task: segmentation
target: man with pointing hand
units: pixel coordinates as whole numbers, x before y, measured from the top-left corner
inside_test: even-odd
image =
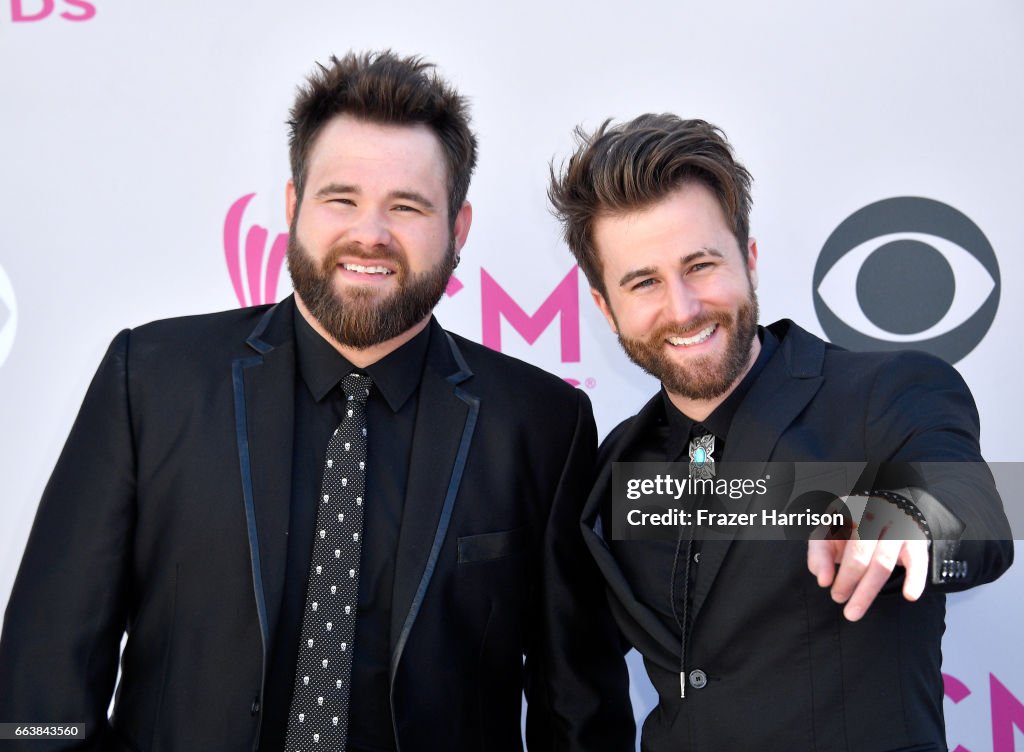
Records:
[[[644,723],[642,748],[651,752],[689,750],[945,750],[940,664],[946,593],[996,579],[1012,562],[1011,534],[998,495],[980,455],[978,415],[967,386],[950,365],[921,353],[851,353],[823,341],[788,320],[758,326],[758,246],[749,235],[750,178],[718,127],[667,115],[647,115],[578,135],[577,149],[548,191],[572,252],[588,277],[593,298],[631,360],[661,381],[662,389],[637,414],[611,431],[599,454],[599,476],[582,515],[586,540],[606,580],[612,607],[624,638],[641,653],[660,702]],[[613,469],[623,463],[690,463],[691,478],[723,460],[762,463],[857,463],[864,468],[844,502],[857,521],[852,536],[816,535],[806,540],[752,540],[750,535],[699,536],[682,524],[670,539],[616,536]]]

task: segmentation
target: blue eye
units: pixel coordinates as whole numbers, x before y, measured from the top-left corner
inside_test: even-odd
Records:
[[[984,336],[994,319],[1000,293],[1000,273],[993,249],[979,228],[961,212],[937,201],[914,197],[900,197],[873,203],[850,216],[830,235],[820,254],[813,276],[813,297],[817,316],[828,337],[835,343],[856,350],[891,350],[904,348],[926,350],[954,364],[972,350]]]

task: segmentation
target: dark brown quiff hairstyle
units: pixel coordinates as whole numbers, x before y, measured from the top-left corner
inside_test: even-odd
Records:
[[[453,223],[467,195],[471,176],[476,163],[477,140],[470,128],[468,101],[436,73],[434,65],[417,56],[401,57],[389,50],[349,54],[340,59],[332,55],[328,65],[318,63],[317,68],[299,89],[289,117],[289,151],[293,182],[300,203],[305,187],[307,162],[311,149],[323,127],[336,116],[346,115],[373,123],[392,125],[426,125],[440,141],[445,158],[448,176],[449,222]]]
[[[575,128],[576,150],[559,176],[552,163],[548,195],[555,215],[562,224],[564,238],[592,287],[607,298],[601,260],[593,242],[593,224],[598,217],[619,215],[650,207],[687,183],[699,181],[715,193],[745,258],[748,252],[751,175],[734,157],[732,149],[723,132],[717,127],[699,119],[683,119],[671,114],[644,114],[630,121],[616,125],[609,119],[590,135],[580,127]]]

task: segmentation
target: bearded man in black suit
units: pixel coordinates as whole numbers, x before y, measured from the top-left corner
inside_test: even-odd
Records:
[[[947,363],[920,353],[851,353],[825,342],[786,320],[759,328],[756,296],[758,248],[749,234],[750,174],[736,160],[722,132],[705,121],[646,115],[579,135],[578,148],[561,174],[553,174],[549,195],[564,225],[566,241],[587,275],[595,301],[631,359],[662,382],[662,389],[641,411],[611,432],[599,452],[599,477],[582,517],[586,540],[604,576],[623,636],[641,652],[660,701],[643,726],[644,750],[819,750],[860,752],[945,750],[940,646],[944,625],[945,593],[996,579],[1012,562],[1012,541],[1003,508],[980,454],[978,413],[964,381]],[[695,478],[723,463],[850,463],[863,467],[844,503],[863,510],[856,535],[819,535],[809,540],[757,540],[750,527],[714,535],[683,522],[667,541],[613,533],[625,527],[613,495],[613,465],[625,462],[681,462]]]
[[[334,58],[310,77],[292,109],[287,215],[291,229],[288,261],[296,294],[277,305],[157,322],[118,334],[103,360],[42,500],[7,610],[0,650],[0,721],[86,723],[83,737],[24,743],[33,750],[68,748],[107,750],[521,750],[521,694],[528,694],[527,740],[531,750],[631,750],[634,732],[622,659],[611,647],[615,630],[577,523],[592,473],[596,436],[589,400],[558,378],[446,332],[431,316],[465,244],[473,213],[466,197],[477,152],[465,101],[423,61],[386,52]],[[112,717],[107,714],[126,632]]]

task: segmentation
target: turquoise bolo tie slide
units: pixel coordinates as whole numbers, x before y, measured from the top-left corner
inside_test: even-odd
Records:
[[[715,476],[713,452],[715,448],[715,434],[706,434],[692,438],[689,444],[690,476],[694,478],[710,478]]]

